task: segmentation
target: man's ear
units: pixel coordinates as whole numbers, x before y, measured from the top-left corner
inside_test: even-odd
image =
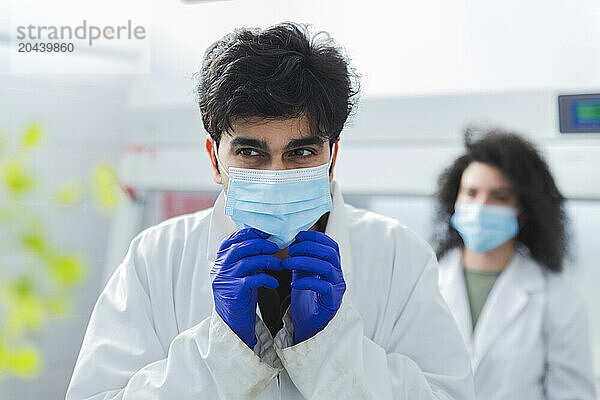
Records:
[[[332,148],[332,160],[329,172],[329,178],[330,182],[332,181],[333,177],[333,171],[336,163],[338,151],[339,139],[339,137],[334,144]]]
[[[216,156],[216,152],[217,150],[216,145],[213,140],[208,136],[205,143],[205,147],[209,156],[214,173],[213,180],[218,184],[223,184],[221,176],[217,167]]]

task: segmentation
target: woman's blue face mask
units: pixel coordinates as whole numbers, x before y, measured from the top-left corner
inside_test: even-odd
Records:
[[[323,214],[332,210],[332,203],[329,184],[329,163],[314,167],[283,170],[268,170],[237,168],[231,167],[226,172],[222,163],[217,159],[223,171],[229,179],[226,195],[225,214],[230,216],[239,228],[255,228],[272,235],[267,239],[278,245],[281,250],[290,245],[299,231],[307,230],[315,224]]]
[[[518,219],[517,221],[518,211],[516,208],[497,205],[484,204],[473,202],[468,203],[458,202],[455,205],[455,212],[451,218],[451,223],[461,236],[466,247],[470,250],[477,253],[482,253],[490,251],[500,246],[509,240],[517,236],[519,230]]]

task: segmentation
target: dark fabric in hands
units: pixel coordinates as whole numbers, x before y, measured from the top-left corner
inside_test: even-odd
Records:
[[[258,288],[258,302],[262,318],[274,338],[283,325],[283,316],[290,304],[291,282],[292,270],[284,270],[282,271],[268,271],[267,274],[277,279],[279,286],[275,289],[269,289],[264,287]]]

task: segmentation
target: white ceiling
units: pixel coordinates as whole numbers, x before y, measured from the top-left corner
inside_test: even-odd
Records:
[[[189,104],[193,99],[192,75],[200,64],[204,50],[213,41],[238,26],[266,26],[287,20],[312,23],[317,30],[326,30],[346,49],[362,78],[362,96],[400,96],[425,94],[515,90],[548,88],[555,89],[589,90],[600,86],[600,4],[595,0],[507,0],[500,2],[488,0],[438,0],[406,1],[310,0],[300,1],[262,0],[239,0],[192,3],[158,0],[144,2],[112,0],[94,3],[89,1],[61,0],[64,8],[55,13],[61,20],[70,21],[86,18],[108,24],[118,15],[140,15],[148,13],[151,54],[151,73],[134,75],[130,103],[133,107],[147,107]],[[27,12],[21,0],[14,0],[13,13],[16,6],[20,15]],[[63,4],[85,4],[85,10]],[[35,8],[37,15],[44,12],[39,6]]]

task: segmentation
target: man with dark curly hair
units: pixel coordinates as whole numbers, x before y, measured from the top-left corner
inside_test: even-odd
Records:
[[[286,23],[263,30],[238,29],[212,45],[205,54],[197,88],[198,102],[208,137],[205,143],[216,182],[224,187],[213,208],[168,220],[141,233],[133,240],[125,258],[103,291],[93,312],[66,399],[473,399],[472,375],[467,353],[454,321],[438,290],[436,257],[429,245],[395,220],[345,205],[339,186],[333,179],[339,136],[356,100],[356,78],[341,50],[324,32],[311,37],[304,26]]]
[[[516,134],[499,130],[490,130],[478,137],[468,130],[466,136],[466,151],[439,178],[438,203],[438,220],[437,253],[440,259],[440,288],[458,323],[472,358],[477,399],[483,400],[508,399],[565,399],[594,400],[595,392],[586,310],[583,302],[561,277],[568,240],[564,199],[557,187],[546,163],[532,144]]]

